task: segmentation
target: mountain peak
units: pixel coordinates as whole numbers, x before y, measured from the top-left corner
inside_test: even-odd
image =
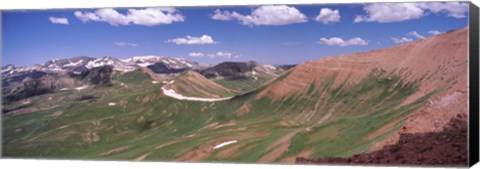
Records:
[[[8,71],[15,68],[15,65],[11,64],[8,64],[2,67],[2,71]]]

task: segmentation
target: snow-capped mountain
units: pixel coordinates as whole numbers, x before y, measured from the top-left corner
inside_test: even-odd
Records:
[[[10,71],[16,68],[15,65],[11,64],[7,64],[9,65],[6,65],[1,68],[2,70],[2,72],[9,71]]]
[[[183,69],[187,68],[189,69],[193,69],[197,68],[199,64],[195,62],[189,61],[182,58],[173,58],[169,57],[157,56],[148,55],[146,56],[134,56],[134,57],[122,60],[124,62],[128,63],[135,64],[141,67],[146,67],[161,62],[168,66],[168,67],[176,69]]]
[[[30,77],[30,76],[34,77],[38,77],[39,72],[43,72],[39,74],[47,74],[44,72],[46,72],[42,66],[43,65],[36,65],[28,67],[17,67],[14,65],[10,64],[3,67],[2,68],[2,81],[3,83],[5,79],[13,77]],[[36,75],[31,75],[32,73]]]
[[[114,71],[126,72],[133,71],[141,67],[145,67],[149,68],[156,65],[157,63],[165,66],[166,68],[174,70],[182,70],[195,69],[199,67],[198,63],[185,60],[181,58],[174,58],[159,56],[136,56],[122,60],[111,57],[94,58],[85,56],[71,57],[73,58],[55,59],[51,60],[44,63],[26,67],[20,67],[10,64],[2,67],[2,82],[7,82],[20,81],[27,77],[33,78],[34,79],[39,78],[45,75],[50,74],[72,73],[77,75],[82,74],[91,69],[104,66],[112,66]]]
[[[33,79],[41,77],[45,75],[55,73],[53,74],[64,73],[71,71],[74,72],[83,72],[88,70],[84,65],[95,59],[90,57],[82,56],[78,56],[80,57],[75,57],[63,59],[54,59],[46,62],[42,64],[36,64],[32,66],[24,67],[18,67],[14,65],[10,64],[2,67],[2,82],[10,82],[15,81],[22,80],[27,77],[33,78]]]
[[[12,74],[15,69],[16,69],[15,65],[11,64],[7,64],[9,65],[6,65],[1,68],[2,70],[2,79],[10,74]]]
[[[78,67],[84,66],[90,62],[91,61],[95,60],[95,58],[88,57],[84,56],[80,56],[76,57],[61,59],[54,59],[50,61],[48,61],[43,64],[43,68],[47,68],[51,70],[70,70],[74,69]]]
[[[89,69],[97,67],[100,67],[108,65],[108,66],[112,66],[114,70],[118,71],[127,72],[136,70],[138,67],[138,65],[125,62],[122,61],[118,59],[110,57],[102,57],[104,58],[99,58],[91,61],[86,64],[85,67]]]
[[[33,66],[25,67],[18,67],[14,65],[10,64],[2,67],[2,79],[16,74],[34,71],[53,72],[63,72],[67,71],[80,72],[93,68],[98,67],[109,65],[109,66],[113,66],[114,70],[119,71],[126,72],[135,70],[141,67],[146,67],[158,63],[162,63],[170,68],[177,69],[192,69],[197,68],[199,64],[195,62],[188,61],[184,59],[180,58],[174,58],[159,56],[135,56],[131,58],[121,60],[111,57],[94,58],[90,57],[82,56],[69,58],[61,59],[54,59],[46,62],[42,64],[37,64]]]
[[[56,91],[66,88],[76,88],[83,85],[108,85],[112,74],[116,72],[127,72],[141,69],[149,69],[156,73],[169,76],[178,73],[191,69],[198,68],[197,62],[191,62],[184,59],[155,56],[137,56],[127,59],[122,60],[111,57],[94,58],[83,56],[60,59],[54,59],[41,64],[36,64],[32,66],[21,67],[10,64],[2,67],[2,89],[8,96],[9,100],[14,100],[29,96]]]

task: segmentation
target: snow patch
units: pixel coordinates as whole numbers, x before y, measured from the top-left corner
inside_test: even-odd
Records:
[[[146,67],[152,65],[153,65],[153,63],[138,63],[137,65],[141,67]]]
[[[174,83],[174,80],[170,80],[172,81],[162,81],[162,83],[166,84],[170,84]]]
[[[237,143],[237,140],[231,140],[233,141],[228,141],[218,144],[217,145],[213,147],[213,149],[217,149],[231,144]]]
[[[73,74],[80,75],[82,72],[77,71],[73,71]]]
[[[172,64],[172,61],[168,60],[163,60],[163,63],[170,64]]]
[[[174,90],[170,89],[165,89],[163,86],[161,89],[165,95],[173,98],[179,100],[197,101],[206,102],[212,102],[228,100],[232,98],[234,97],[216,98],[206,98],[192,97],[184,96],[178,93]]]
[[[21,67],[17,69],[16,68],[16,72],[21,72],[32,71],[36,69],[33,67]]]
[[[15,67],[11,65],[10,65],[6,67],[7,68],[2,71],[5,72],[6,72],[13,70]],[[10,72],[10,73],[11,73],[12,72]]]
[[[136,68],[134,67],[119,67],[115,66],[114,69],[115,70],[123,72],[131,72],[136,70]]]
[[[27,104],[30,104],[32,102],[30,100],[26,100],[21,103],[25,105]]]
[[[158,61],[162,58],[164,57],[162,56],[147,55],[145,56],[135,56],[131,58],[121,60],[121,61],[126,62],[134,63],[141,64],[145,62]]]
[[[81,65],[83,60],[78,60],[77,62],[73,62],[69,61],[69,63],[64,65],[64,67],[70,67],[77,66]]]
[[[272,70],[276,70],[276,67],[272,65],[265,64],[264,66]]]
[[[78,91],[86,89],[90,86],[86,85],[83,85],[85,86],[81,86],[74,89]]]
[[[155,81],[152,81],[152,84],[157,84],[159,82]]]
[[[87,67],[89,69],[97,67],[100,67],[106,65],[106,63],[102,62],[100,61],[102,60],[97,59],[89,62],[88,62],[86,66],[84,67]]]
[[[120,86],[127,88],[129,88],[127,87],[129,86],[124,83],[120,83]]]

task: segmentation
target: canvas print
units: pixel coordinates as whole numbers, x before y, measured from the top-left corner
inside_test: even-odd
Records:
[[[467,123],[468,113],[468,24],[469,4],[465,2],[421,2],[415,3],[322,4],[296,5],[166,7],[28,10],[2,11],[2,158],[146,161],[239,163],[384,165],[466,166],[468,161]]]

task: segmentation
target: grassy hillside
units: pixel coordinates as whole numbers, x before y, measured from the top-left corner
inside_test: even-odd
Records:
[[[347,156],[367,149],[372,141],[389,134],[399,126],[406,115],[422,104],[420,100],[414,104],[398,107],[398,103],[415,90],[415,84],[402,84],[400,79],[373,75],[354,86],[332,88],[327,81],[303,94],[293,95],[278,101],[272,101],[266,97],[257,99],[258,91],[247,94],[228,101],[208,103],[202,102],[178,101],[163,95],[159,89],[161,85],[140,80],[125,87],[119,85],[109,88],[100,88],[78,92],[71,91],[63,92],[31,98],[33,104],[28,108],[37,108],[37,112],[20,115],[8,114],[3,118],[4,130],[4,155],[10,157],[24,157],[110,159],[133,160],[142,157],[146,160],[165,160],[255,162],[271,162],[284,160],[303,152],[309,150],[312,156]],[[366,139],[368,135],[391,122],[397,122],[393,127],[370,139]],[[237,140],[237,143],[213,151],[212,146],[228,140]],[[355,99],[372,97],[360,106],[355,104]],[[81,100],[90,95],[94,99]],[[110,107],[108,103],[117,103]],[[327,116],[332,117],[323,120]]]
[[[174,90],[184,96],[196,97],[207,98],[213,98],[226,97],[233,96],[233,93],[228,89],[206,78],[202,75],[193,71],[186,71],[175,78],[171,83],[166,85],[165,88]]]
[[[144,73],[140,70],[134,70],[136,71],[127,72],[119,74],[113,78],[115,80],[122,83],[138,83],[146,80],[150,80],[150,77],[146,74]]]
[[[251,91],[257,88],[261,85],[274,77],[270,75],[262,73],[259,73],[254,76],[247,77],[244,79],[231,80],[227,79],[213,79],[214,82],[223,86],[231,90],[236,93],[242,93],[246,92]]]
[[[394,48],[368,54],[358,54],[345,57],[329,58],[299,65],[249,92],[238,95],[229,100],[214,102],[204,102],[176,100],[163,94],[161,87],[167,87],[185,95],[200,97],[233,95],[230,89],[249,90],[254,82],[238,82],[216,81],[228,89],[194,72],[188,72],[178,76],[171,84],[154,84],[140,72],[131,72],[117,76],[112,87],[100,87],[78,91],[65,91],[32,97],[7,104],[9,112],[3,115],[3,156],[10,157],[140,160],[168,161],[251,162],[269,163],[274,162],[294,162],[296,157],[345,157],[371,150],[375,144],[393,135],[408,123],[407,119],[420,110],[444,113],[436,107],[455,112],[460,112],[459,108],[467,106],[450,104],[455,92],[460,96],[463,90],[467,90],[465,81],[466,69],[462,65],[467,59],[454,55],[460,64],[448,65],[449,60],[440,58],[454,58],[442,52],[426,55],[402,55],[404,51],[438,51],[433,40],[438,40],[443,45],[456,44],[447,52],[463,51],[451,37],[441,35],[413,44],[401,45],[399,50]],[[379,58],[384,60],[391,51],[402,51],[396,54],[403,57],[387,58],[401,60],[393,62],[376,62]],[[437,61],[439,65],[434,65],[419,67],[418,60]],[[421,124],[429,123],[431,117],[416,114],[415,118],[424,120]],[[423,44],[431,45],[417,50],[402,50],[407,47],[417,48]],[[396,69],[397,63],[415,66]],[[221,147],[226,141],[232,144]]]

